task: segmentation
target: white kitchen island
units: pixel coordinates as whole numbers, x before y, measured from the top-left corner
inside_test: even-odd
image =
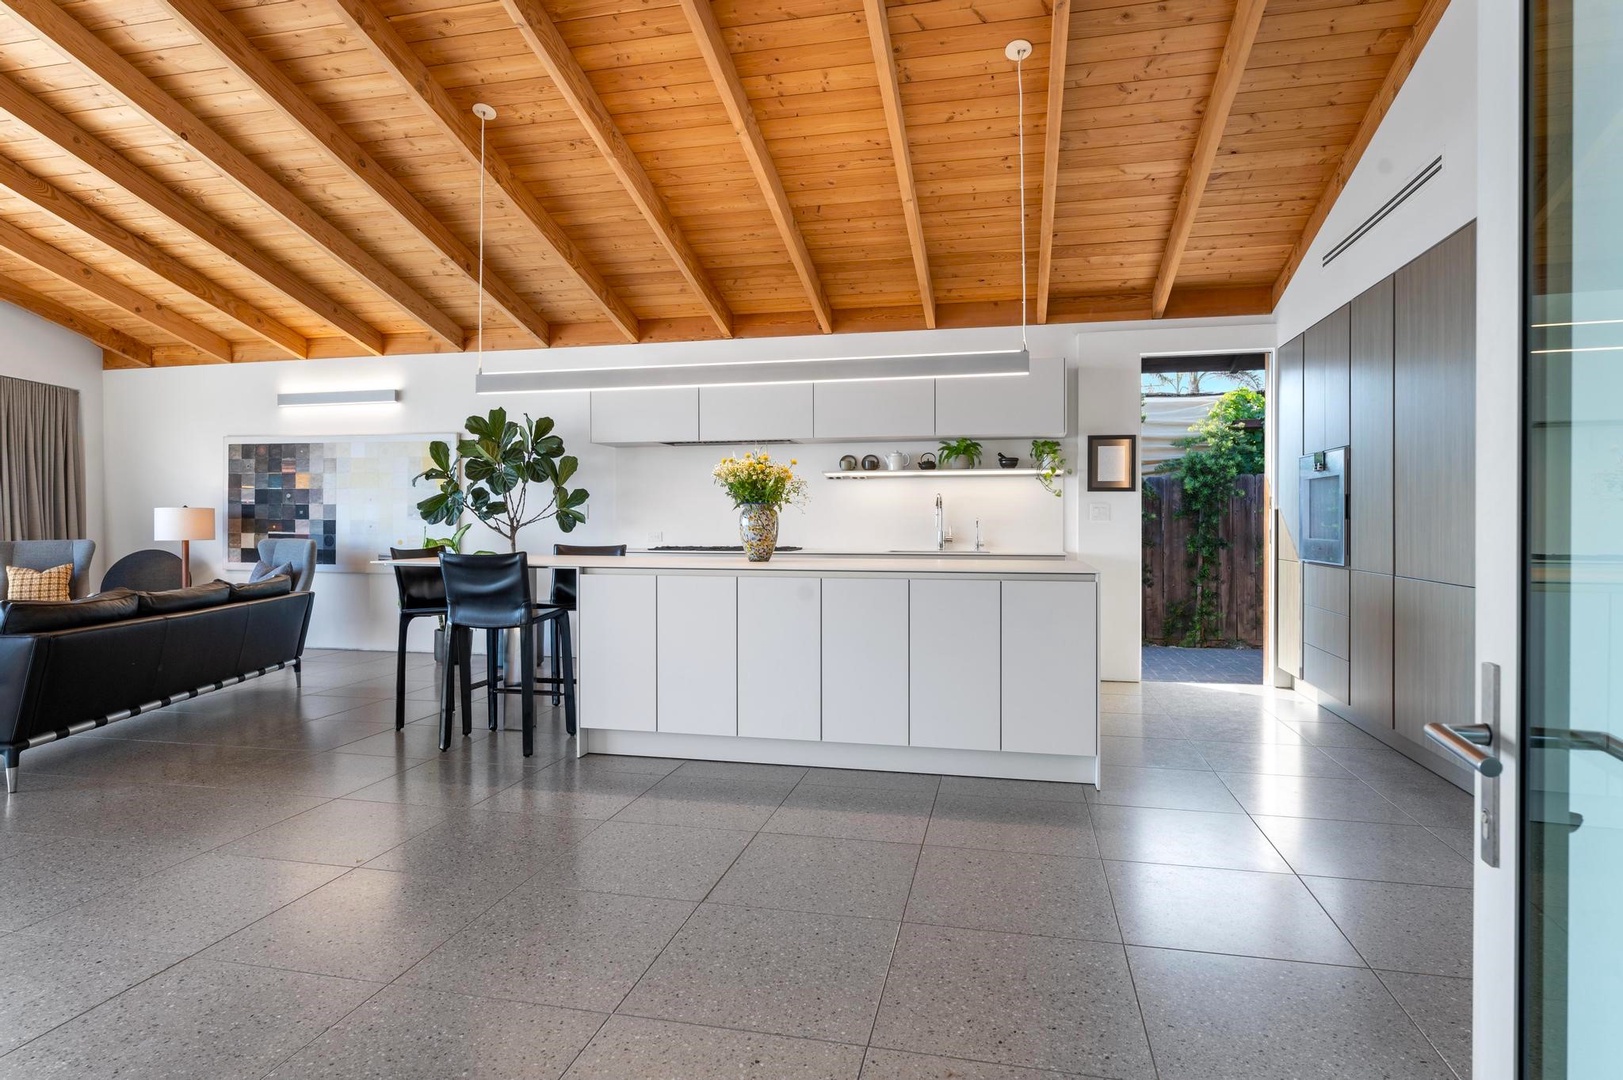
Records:
[[[777,555],[768,563],[750,563],[741,556],[646,553],[624,557],[532,556],[532,564],[579,570],[579,753],[606,753],[1097,783],[1099,776],[1098,584],[1096,570],[1071,558],[840,556]]]

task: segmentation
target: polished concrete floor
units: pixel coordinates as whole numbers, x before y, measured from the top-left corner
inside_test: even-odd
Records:
[[[477,731],[442,756],[435,745],[432,665],[413,662],[408,730],[394,732],[392,656],[325,652],[310,657],[303,692],[284,674],[28,753],[1,831],[0,1077],[654,1078],[658,1080],[1053,1080],[1068,1076],[1178,1080],[1447,1080],[1469,1071],[1469,804],[1464,794],[1311,705],[1239,686],[1110,685],[1104,703],[1104,788],[617,757],[575,760],[550,711],[534,758],[521,758],[516,733]]]

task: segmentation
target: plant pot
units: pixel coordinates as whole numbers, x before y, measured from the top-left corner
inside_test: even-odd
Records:
[[[745,504],[740,507],[740,519],[739,524],[741,544],[749,561],[762,562],[769,561],[775,550],[778,534],[779,512],[777,507],[765,504]]]
[[[443,625],[435,629],[433,640],[433,656],[436,664],[443,665],[447,658],[447,650],[446,631]]]
[[[953,470],[966,470],[974,468],[976,463],[969,458],[959,457],[953,457],[946,460],[942,465],[943,468]]]

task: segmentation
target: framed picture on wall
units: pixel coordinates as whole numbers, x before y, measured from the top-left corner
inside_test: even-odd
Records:
[[[1137,435],[1090,436],[1087,440],[1087,491],[1133,491],[1137,485]]]

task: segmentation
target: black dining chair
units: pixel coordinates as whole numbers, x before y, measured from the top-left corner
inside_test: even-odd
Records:
[[[405,727],[404,707],[408,630],[414,620],[426,617],[445,618],[447,614],[446,595],[442,573],[437,565],[401,565],[402,560],[430,559],[437,558],[441,552],[439,548],[407,549],[391,547],[390,552],[397,585],[399,608],[395,724],[397,731]],[[450,666],[453,655],[448,647],[446,664]]]
[[[491,729],[497,728],[497,693],[518,693],[521,697],[523,755],[534,755],[534,700],[536,685],[551,685],[553,680],[535,675],[536,627],[551,624],[567,664],[573,669],[572,645],[566,610],[532,601],[527,555],[521,552],[508,555],[441,555],[441,569],[446,594],[448,631],[459,662],[445,666],[445,705],[441,714],[441,750],[450,749],[452,719],[452,695],[460,691],[464,735],[471,734],[472,681],[470,671],[472,632],[483,629],[487,636],[487,676],[484,682]],[[513,628],[520,629],[520,670],[518,683],[502,682],[494,671],[500,633]],[[568,734],[576,734],[576,711],[573,681],[564,685],[561,692]],[[459,688],[454,672],[459,666],[462,672]]]
[[[558,567],[552,570],[550,604],[573,614],[578,608],[578,571],[572,568]],[[554,555],[619,556],[626,556],[627,544],[609,545],[586,545],[554,544]],[[562,659],[559,654],[557,641],[553,641],[550,649],[553,683],[553,705],[559,704],[561,689],[563,682]],[[571,682],[574,673],[571,669]]]

